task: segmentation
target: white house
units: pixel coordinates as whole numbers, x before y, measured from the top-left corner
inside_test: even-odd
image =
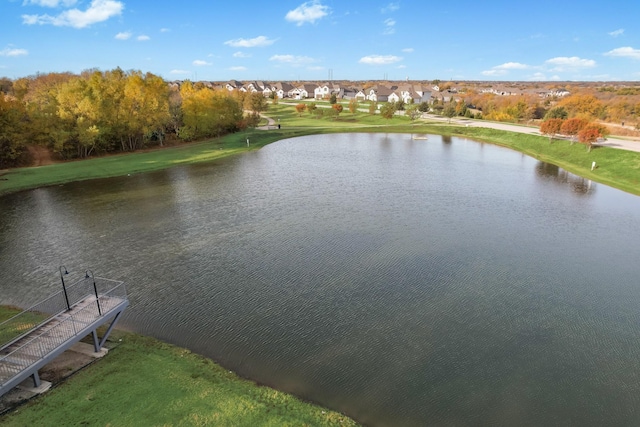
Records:
[[[393,90],[387,87],[383,86],[379,86],[377,87],[373,87],[368,89],[368,93],[365,99],[375,102],[389,102],[389,97],[393,92]]]
[[[320,85],[315,88],[314,91],[314,98],[316,99],[320,99],[329,98],[330,96],[330,89],[328,85],[324,84],[325,85]]]
[[[304,84],[300,86],[293,89],[289,92],[289,97],[293,99],[297,99],[297,100],[310,98],[314,96],[314,92],[316,87],[315,85],[308,84]]]

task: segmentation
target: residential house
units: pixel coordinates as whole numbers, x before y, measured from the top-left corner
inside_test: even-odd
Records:
[[[272,93],[275,93],[278,98],[282,99],[289,96],[289,92],[293,90],[294,88],[291,84],[284,82],[276,82],[278,83],[273,84],[271,88]]]
[[[367,100],[367,96],[364,91],[364,90],[360,89],[362,90],[358,90],[354,96],[354,98],[358,101],[363,101]]]
[[[375,86],[369,89],[368,88],[367,100],[375,102],[389,102],[389,96],[393,93],[393,89],[389,88],[385,86]]]
[[[330,89],[329,85],[325,83],[326,84],[320,85],[318,85],[314,90],[314,98],[317,99],[322,99],[329,98],[331,89]]]
[[[343,88],[343,93],[342,98],[347,100],[356,99],[356,96],[359,91],[359,89],[354,87]]]
[[[295,88],[289,92],[289,97],[293,99],[305,99],[313,97],[316,86],[311,84],[304,84]]]
[[[243,86],[242,83],[236,80],[232,80],[225,84],[226,89],[230,91],[237,90],[238,90]]]

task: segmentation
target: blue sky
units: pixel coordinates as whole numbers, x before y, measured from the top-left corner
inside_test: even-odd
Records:
[[[546,1],[523,2],[498,0],[448,1],[407,0],[389,1],[363,0],[190,1],[90,0],[0,0],[0,76],[18,78],[41,72],[78,72],[91,68],[107,70],[117,67],[151,72],[167,79],[216,80],[327,80],[331,74],[335,80],[401,79],[430,80],[523,80],[528,81],[581,80],[640,80],[640,1]]]

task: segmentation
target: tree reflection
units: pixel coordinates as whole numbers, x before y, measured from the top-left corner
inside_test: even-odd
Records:
[[[538,162],[535,169],[536,175],[543,180],[552,182],[561,186],[566,186],[570,189],[572,193],[579,195],[591,195],[595,192],[596,186],[592,184],[592,181],[570,173],[563,169],[555,165],[543,162]]]

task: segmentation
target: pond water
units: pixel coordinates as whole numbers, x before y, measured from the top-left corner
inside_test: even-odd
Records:
[[[511,150],[468,140],[429,135],[427,141],[407,135],[349,134],[304,137],[281,141],[254,152],[214,162],[112,179],[87,181],[17,193],[0,198],[0,303],[26,305],[59,290],[58,267],[63,264],[79,278],[88,267],[97,275],[127,281],[131,304],[119,326],[183,346],[212,358],[241,375],[341,411],[368,425],[636,425],[640,423],[639,310],[640,304],[640,198],[578,177]]]

